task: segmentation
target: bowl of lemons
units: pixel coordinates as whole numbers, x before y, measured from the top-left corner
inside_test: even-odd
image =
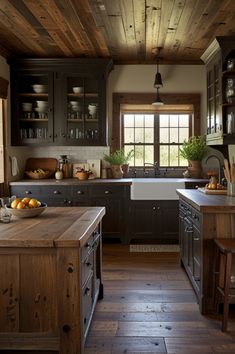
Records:
[[[38,200],[34,198],[30,198],[26,197],[22,199],[16,198],[6,207],[9,212],[14,216],[18,217],[19,218],[29,218],[38,216],[44,212],[47,207],[47,204],[43,203]]]

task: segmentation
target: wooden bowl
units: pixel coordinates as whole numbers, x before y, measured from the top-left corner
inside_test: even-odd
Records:
[[[43,179],[48,178],[55,172],[53,171],[45,171],[45,173],[40,173],[32,171],[25,171],[26,176],[31,179]]]
[[[36,208],[24,209],[14,209],[10,207],[7,207],[7,210],[14,216],[15,216],[19,218],[29,218],[36,217],[43,213],[46,209],[47,208],[47,204],[43,203],[41,203],[41,206]]]
[[[77,172],[76,175],[79,180],[88,180],[90,173],[85,171],[79,171],[81,172]]]

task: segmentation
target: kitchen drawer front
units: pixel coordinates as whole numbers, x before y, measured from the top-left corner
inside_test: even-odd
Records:
[[[87,329],[89,324],[92,311],[93,299],[93,276],[91,276],[88,280],[87,282],[82,289],[82,311],[83,317],[82,315],[83,321],[83,331],[85,335],[85,333]]]
[[[88,199],[89,195],[87,186],[72,186],[72,197],[73,205],[75,206],[88,205]]]
[[[110,197],[114,197],[121,198],[125,196],[126,188],[128,186],[112,186],[110,185],[102,186],[98,185],[100,186],[92,186],[89,188],[90,196],[95,197],[103,197],[105,196]]]
[[[55,186],[45,186],[42,188],[42,192],[41,199],[43,202],[47,203],[48,206],[71,206],[72,204],[71,191],[71,186],[61,186],[57,185]]]
[[[93,251],[94,237],[94,233],[92,233],[92,234],[89,238],[86,243],[82,248],[81,252],[82,262],[86,260],[89,254]]]
[[[94,255],[92,251],[83,262],[82,260],[81,268],[82,280],[82,285],[87,281],[90,276],[91,276],[94,265]]]
[[[40,195],[42,194],[42,190],[40,186],[10,186],[10,193],[11,195],[15,195],[20,198],[27,197],[32,198],[36,198],[40,200]]]

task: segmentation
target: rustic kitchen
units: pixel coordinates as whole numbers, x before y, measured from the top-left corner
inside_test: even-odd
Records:
[[[0,353],[53,354],[175,353],[235,353],[235,49],[234,1],[174,0],[50,0],[0,0],[0,268]]]

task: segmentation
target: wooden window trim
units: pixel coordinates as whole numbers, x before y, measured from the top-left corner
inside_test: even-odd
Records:
[[[148,105],[155,100],[157,94],[153,93],[113,93],[113,103],[112,126],[112,135],[110,147],[112,152],[121,148],[122,144],[122,124],[121,109],[121,105],[127,104],[138,105]],[[171,94],[165,94],[161,93],[161,97],[165,104],[172,105],[181,105],[188,104],[193,106],[194,113],[192,116],[192,135],[200,135],[200,116],[201,94],[187,94],[183,93]]]

